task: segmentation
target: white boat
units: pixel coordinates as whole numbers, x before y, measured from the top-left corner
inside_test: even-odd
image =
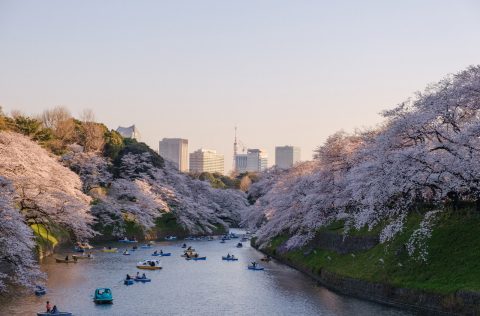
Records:
[[[138,262],[136,267],[139,269],[156,270],[163,268],[161,266],[160,260],[150,259],[139,262]]]

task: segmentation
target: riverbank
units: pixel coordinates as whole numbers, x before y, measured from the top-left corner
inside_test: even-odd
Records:
[[[433,315],[452,315],[456,314],[467,315],[480,315],[480,262],[477,250],[480,246],[480,218],[472,216],[446,214],[439,221],[432,236],[428,241],[429,259],[427,263],[416,261],[409,257],[404,246],[406,241],[405,239],[418,224],[418,219],[414,216],[410,217],[406,230],[388,244],[379,244],[376,230],[369,232],[365,230],[352,232],[347,239],[342,237],[343,227],[340,222],[332,225],[319,233],[311,243],[302,249],[287,252],[282,246],[286,238],[280,237],[273,240],[270,246],[261,251],[294,268],[305,273],[326,287],[341,293],[376,302]]]

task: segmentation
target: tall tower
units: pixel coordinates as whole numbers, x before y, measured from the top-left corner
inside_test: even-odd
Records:
[[[234,131],[234,139],[233,156],[233,170],[236,174],[237,171],[237,168],[236,159],[238,151],[237,140],[237,127],[235,124]]]

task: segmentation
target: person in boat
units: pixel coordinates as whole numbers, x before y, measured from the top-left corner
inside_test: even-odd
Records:
[[[195,258],[197,258],[199,257],[198,253],[195,253],[194,257],[195,255]]]
[[[155,262],[154,261],[150,261],[150,266],[153,267],[155,266]]]
[[[141,278],[144,279],[146,279],[146,277],[145,273],[143,273]]]
[[[135,250],[139,247],[136,246],[133,246],[132,249]]]
[[[163,255],[163,250],[160,250],[160,254]]]
[[[68,254],[65,258],[65,261],[69,261],[69,257]]]
[[[108,249],[111,250],[113,248],[110,246],[108,246]]]
[[[256,268],[257,264],[254,260],[252,263],[251,263],[253,268]]]
[[[187,251],[191,251],[192,249],[192,247],[190,245],[187,249]]]
[[[58,310],[56,305],[54,305],[50,313],[53,314],[59,313],[58,312]]]
[[[76,256],[72,256],[75,263],[76,261],[77,263],[77,259],[78,260]]]
[[[226,259],[230,259],[231,257],[232,256],[228,253],[226,257],[228,258]]]
[[[138,271],[137,270],[136,278],[139,278],[140,276]]]
[[[156,251],[155,249],[154,254],[157,255],[158,253],[157,249]]]
[[[186,258],[190,258],[190,256],[188,252],[186,252],[185,255]]]
[[[131,277],[128,273],[126,276],[126,280],[130,280],[131,278]]]
[[[188,246],[184,243],[182,246],[182,248],[186,248]]]
[[[46,311],[48,314],[51,310],[51,306],[49,301],[47,301],[46,304]]]

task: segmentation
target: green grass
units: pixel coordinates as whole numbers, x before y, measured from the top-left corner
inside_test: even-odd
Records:
[[[404,246],[412,232],[417,228],[421,220],[421,216],[417,214],[410,215],[407,222],[405,231],[397,236],[394,240],[386,244],[379,245],[367,251],[341,255],[334,252],[316,249],[308,255],[304,255],[305,249],[301,249],[283,254],[282,257],[292,263],[303,267],[314,273],[319,273],[322,268],[341,275],[366,280],[391,284],[398,287],[421,289],[445,294],[454,292],[461,289],[466,290],[480,291],[480,219],[477,214],[468,216],[447,212],[440,217],[428,242],[429,252],[428,263],[420,262],[410,257]],[[287,239],[284,235],[274,239],[267,251],[276,254],[275,249]],[[355,235],[369,235],[373,232],[364,229],[355,232]],[[375,231],[380,231],[376,227]]]
[[[37,238],[44,242],[48,243],[52,246],[54,247],[58,244],[58,240],[52,232],[47,231],[47,229],[41,224],[32,224],[30,226],[34,233]]]

